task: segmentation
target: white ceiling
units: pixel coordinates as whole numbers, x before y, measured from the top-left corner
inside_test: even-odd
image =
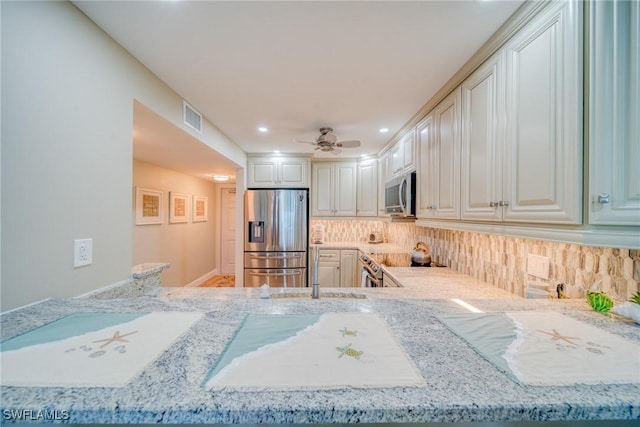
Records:
[[[285,153],[313,153],[313,147],[292,140],[314,140],[321,126],[332,126],[339,140],[360,139],[363,147],[343,150],[339,158],[378,153],[393,136],[475,52],[521,4],[523,0],[511,1],[450,0],[446,1],[285,1],[73,1],[76,6],[169,86],[182,96],[226,135],[248,153],[263,153],[278,149]],[[269,127],[268,133],[258,133],[257,126]],[[390,128],[387,134],[378,133],[381,127]]]

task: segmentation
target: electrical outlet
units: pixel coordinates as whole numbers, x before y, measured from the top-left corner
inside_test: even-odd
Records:
[[[92,239],[78,239],[74,241],[74,267],[80,267],[92,264]]]
[[[534,276],[544,279],[549,279],[549,258],[545,256],[536,255],[532,254],[528,254],[527,259],[527,273]]]

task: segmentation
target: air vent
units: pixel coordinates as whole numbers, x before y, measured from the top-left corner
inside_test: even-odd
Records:
[[[202,132],[202,115],[198,112],[190,105],[185,101],[183,99],[183,117],[184,123],[195,130],[200,133]]]

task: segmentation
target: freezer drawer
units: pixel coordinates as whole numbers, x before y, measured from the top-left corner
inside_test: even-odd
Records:
[[[271,287],[306,287],[306,268],[301,268],[297,269],[244,269],[244,287],[258,287],[267,284]]]
[[[281,269],[298,268],[302,268],[306,267],[306,252],[245,252],[244,259],[244,268],[277,268]]]

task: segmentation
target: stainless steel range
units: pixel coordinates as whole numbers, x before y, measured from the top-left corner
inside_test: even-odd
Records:
[[[375,253],[361,254],[359,258],[360,264],[366,271],[366,277],[363,277],[366,287],[384,287],[385,285],[383,279],[383,266],[394,267],[407,267],[411,265],[411,255],[407,253],[395,253]]]

